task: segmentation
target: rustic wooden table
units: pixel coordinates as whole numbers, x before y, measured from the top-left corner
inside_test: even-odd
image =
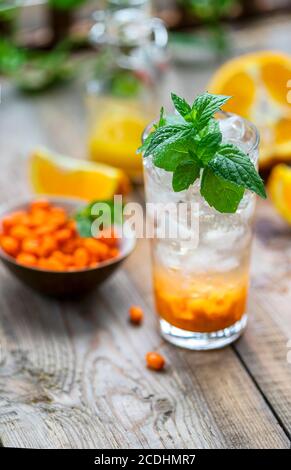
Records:
[[[123,267],[98,291],[81,301],[56,301],[42,297],[20,284],[0,266],[0,433],[1,445],[9,447],[72,448],[290,448],[291,430],[291,365],[287,361],[288,341],[291,337],[291,231],[276,215],[267,202],[258,207],[252,263],[252,279],[249,303],[250,323],[244,336],[231,347],[211,352],[189,352],[166,344],[159,335],[152,301],[150,267],[147,241],[139,240],[136,250]],[[40,143],[78,157],[84,156],[85,123],[79,86],[64,87],[41,96],[26,97],[18,93],[8,84],[3,84],[0,111],[0,191],[1,203],[27,194],[26,160],[30,150]],[[190,97],[202,90],[211,71],[210,67],[204,70],[186,69],[178,79],[175,70],[169,74],[167,87]],[[144,363],[145,352],[157,349],[167,357],[168,369],[160,375],[147,370]],[[128,308],[132,303],[142,305],[146,313],[144,325],[140,328],[130,326],[127,319]],[[291,345],[289,341],[289,359],[291,354]]]

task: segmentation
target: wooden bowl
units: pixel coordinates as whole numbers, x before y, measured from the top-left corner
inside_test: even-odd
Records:
[[[65,297],[78,296],[88,292],[96,288],[104,282],[121,264],[133,250],[136,244],[136,240],[134,236],[130,238],[120,238],[120,255],[113,259],[102,262],[97,267],[79,270],[59,272],[60,271],[52,271],[18,264],[15,259],[7,254],[0,247],[0,258],[9,271],[22,282],[31,288],[44,294],[56,297]],[[45,196],[51,203],[64,208],[69,214],[73,214],[77,209],[85,205],[84,201],[76,199],[70,198],[49,197]],[[15,211],[27,209],[29,203],[38,198],[34,197],[19,203],[7,204],[0,205],[0,220],[7,215]]]

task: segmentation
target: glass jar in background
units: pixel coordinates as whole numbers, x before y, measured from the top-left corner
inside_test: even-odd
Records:
[[[197,235],[189,241],[182,238],[164,237],[159,236],[159,225],[163,223],[161,218],[154,222],[155,236],[151,241],[153,273],[154,297],[162,335],[167,340],[176,345],[190,349],[210,349],[222,347],[236,340],[242,334],[247,322],[247,299],[249,283],[249,270],[253,220],[256,195],[247,190],[236,212],[232,214],[221,213],[210,207],[200,193],[200,180],[197,181],[185,191],[174,192],[172,188],[172,173],[155,167],[150,156],[143,159],[146,197],[147,203],[158,204],[173,204],[180,207],[183,202],[191,211],[193,202],[197,207]],[[253,163],[257,165],[258,153],[258,134],[255,127],[241,117],[221,112],[219,121],[223,139],[238,146],[249,155]],[[189,229],[188,224],[178,219],[179,233],[185,234]],[[145,139],[152,125],[144,133]]]
[[[166,60],[165,50],[167,43],[167,31],[159,19],[149,17],[143,9],[130,8],[113,11],[96,12],[95,18],[96,22],[91,31],[90,36],[91,41],[99,50],[95,67],[94,74],[87,84],[87,101],[89,116],[89,129],[88,146],[90,159],[112,165],[123,169],[133,180],[138,181],[142,176],[142,164],[141,157],[135,153],[141,142],[141,134],[146,124],[156,116],[159,108],[159,94],[158,90],[161,77],[161,71]]]

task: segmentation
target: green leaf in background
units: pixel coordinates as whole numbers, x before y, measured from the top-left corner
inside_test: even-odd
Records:
[[[86,2],[88,0],[48,0],[49,5],[53,8],[61,10],[69,10],[74,9],[80,6]]]
[[[243,152],[235,146],[231,144],[226,144],[220,146],[216,156],[209,162],[209,166],[216,175],[221,177],[226,180],[248,189],[256,193],[262,198],[266,198],[266,194],[263,181],[262,181],[249,157]]]
[[[117,97],[134,97],[138,95],[141,90],[142,85],[140,80],[130,71],[116,71],[113,75],[110,82],[110,90],[112,94]]]
[[[4,39],[0,39],[0,72],[6,75],[10,75],[16,71],[25,63],[26,57],[26,52],[16,47],[9,41]]]
[[[174,191],[177,192],[188,189],[191,184],[193,184],[200,174],[200,166],[195,160],[191,159],[181,163],[177,166],[173,174],[172,185]]]
[[[86,237],[84,238],[92,237],[92,233],[91,231],[93,222],[101,215],[102,210],[98,213],[93,213],[93,209],[96,204],[105,204],[109,207],[110,211],[111,218],[110,223],[112,225],[122,225],[123,221],[123,204],[116,202],[112,199],[113,200],[95,200],[91,202],[77,211],[74,217],[76,221],[78,233],[79,233],[81,237]]]
[[[222,213],[235,213],[244,194],[245,189],[234,184],[230,182],[226,181],[214,174],[210,168],[205,168],[203,172],[200,190],[201,194],[212,208],[213,207],[218,211]]]
[[[92,236],[91,232],[92,222],[90,219],[82,216],[76,215],[75,219],[76,221],[77,226],[77,230],[80,236],[84,238],[88,238]]]

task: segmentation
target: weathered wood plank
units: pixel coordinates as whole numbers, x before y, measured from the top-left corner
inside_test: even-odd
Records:
[[[204,354],[186,352],[164,344],[156,331],[155,318],[148,306],[143,300],[143,292],[137,289],[130,278],[127,271],[120,271],[100,292],[79,303],[59,303],[42,298],[5,276],[1,275],[0,299],[1,322],[7,346],[1,369],[0,381],[1,393],[1,439],[4,446],[39,447],[99,447],[176,448],[289,447],[289,441],[231,349]],[[149,349],[159,349],[168,358],[168,369],[162,374],[155,374],[145,369],[144,356]],[[142,328],[133,328],[127,322],[127,308],[132,303],[142,304],[147,312],[145,324]]]
[[[291,338],[291,318],[290,314],[291,296],[291,230],[275,213],[269,203],[261,204],[257,215],[256,226],[256,236],[253,253],[252,283],[249,306],[250,320],[249,327],[244,335],[234,346],[245,365],[285,428],[287,434],[291,437],[291,364],[287,363],[288,343]]]

